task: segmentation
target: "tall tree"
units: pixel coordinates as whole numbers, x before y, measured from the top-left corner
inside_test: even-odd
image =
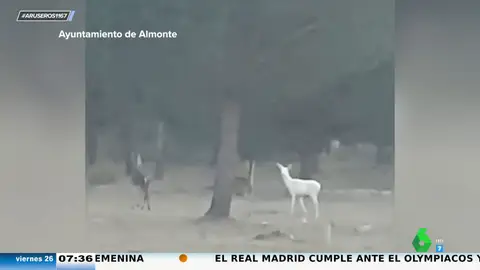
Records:
[[[234,175],[234,170],[233,169],[238,160],[237,157],[237,139],[241,112],[240,105],[236,100],[231,100],[226,97],[226,100],[222,102],[223,109],[221,114],[220,145],[218,155],[218,163],[216,167],[215,179],[212,199],[210,207],[204,216],[210,216],[216,218],[228,217],[230,214],[232,195],[232,187]]]
[[[230,216],[233,187],[234,173],[234,169],[238,159],[237,151],[238,137],[238,132],[240,124],[241,109],[238,97],[235,92],[237,86],[230,82],[235,78],[231,76],[237,75],[232,68],[231,52],[229,47],[233,35],[227,31],[233,31],[231,21],[233,10],[230,3],[222,4],[217,14],[218,21],[214,21],[218,25],[214,27],[215,39],[220,45],[215,55],[216,63],[215,72],[217,76],[217,84],[213,90],[221,104],[218,149],[216,163],[216,169],[213,193],[210,207],[205,214],[206,217],[222,218]]]
[[[109,44],[109,40],[88,39],[86,42],[86,102],[86,149],[87,165],[94,165],[97,159],[98,147],[98,138],[100,129],[108,120],[108,114],[104,108],[110,97],[108,94],[109,79],[104,72],[108,67],[110,56],[108,48]],[[98,31],[99,29],[108,30],[113,18],[108,12],[110,3],[108,0],[102,2],[87,0],[86,7],[87,12],[86,16],[87,20],[86,27],[87,31]]]
[[[278,134],[286,134],[294,150],[300,155],[301,165],[301,177],[310,178],[315,171],[317,154],[325,145],[333,124],[328,104],[338,96],[331,93],[337,90],[336,82],[342,79],[345,75],[370,69],[391,50],[386,41],[393,32],[393,27],[385,20],[393,15],[393,3],[383,4],[377,0],[367,2],[376,12],[367,12],[368,8],[353,1],[311,1],[305,0],[300,3],[271,1],[251,2],[236,2],[228,22],[230,35],[227,35],[227,41],[224,45],[227,52],[227,74],[221,77],[228,82],[228,88],[239,96],[241,105],[245,106],[245,101],[265,98],[260,104],[280,108],[281,122]],[[384,23],[389,26],[382,28],[375,27]],[[222,170],[219,165],[216,170]]]

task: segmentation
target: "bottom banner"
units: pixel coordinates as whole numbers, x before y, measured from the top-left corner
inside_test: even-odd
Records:
[[[424,270],[428,269],[443,270],[470,270],[477,269],[480,265],[480,253],[414,253],[396,254],[378,253],[374,254],[340,253],[221,253],[217,254],[211,253],[187,253],[183,254],[175,253],[56,253],[2,253],[0,257],[0,269],[46,269],[73,270],[77,269],[88,270],[132,270],[185,269],[192,270],[215,269],[244,270],[246,266],[251,270],[285,270],[289,269],[318,270],[320,266],[322,270],[343,270],[347,269],[358,270],[376,269],[381,270],[412,269]]]

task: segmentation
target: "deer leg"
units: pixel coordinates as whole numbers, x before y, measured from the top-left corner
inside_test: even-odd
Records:
[[[148,189],[147,189],[145,193],[144,204],[146,201],[147,207],[147,208],[150,212],[151,210],[150,201]]]
[[[291,215],[295,214],[294,213],[294,209],[296,200],[296,196],[294,195],[292,195],[291,198]]]
[[[150,200],[149,195],[148,188],[144,188],[143,190],[144,194],[144,198],[142,207],[140,208],[143,210],[145,206],[146,205],[147,205],[147,209],[150,211],[151,209],[150,204]]]
[[[299,200],[301,206],[304,213],[307,213],[308,212],[304,203],[304,198],[302,197],[300,197]]]
[[[316,196],[312,196],[311,198],[313,203],[315,207],[315,218],[316,220],[319,216],[319,205],[318,198]]]

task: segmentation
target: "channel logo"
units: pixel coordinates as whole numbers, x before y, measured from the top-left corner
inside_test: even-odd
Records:
[[[444,243],[443,239],[437,239],[436,242],[436,252],[444,252],[444,247],[443,243]]]
[[[432,242],[428,234],[427,233],[427,229],[425,228],[420,228],[414,238],[412,242],[412,245],[416,252],[428,252],[431,246],[432,246]],[[436,239],[435,244],[435,252],[444,252],[444,243],[443,239]]]
[[[428,252],[428,251],[432,244],[432,242],[430,238],[427,234],[427,229],[425,228],[420,228],[414,238],[412,242],[412,244],[416,252]]]

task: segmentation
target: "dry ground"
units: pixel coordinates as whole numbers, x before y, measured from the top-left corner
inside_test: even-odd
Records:
[[[312,210],[308,223],[303,223],[301,207],[297,205],[295,218],[289,215],[289,199],[284,196],[284,189],[278,172],[272,164],[264,164],[256,169],[255,195],[251,198],[234,197],[232,208],[233,220],[218,222],[198,222],[197,219],[204,214],[210,205],[211,193],[206,187],[212,184],[213,170],[201,166],[177,167],[169,167],[165,181],[155,181],[152,185],[152,212],[131,208],[135,204],[142,201],[142,195],[131,186],[126,178],[119,178],[117,184],[92,188],[88,190],[89,232],[89,242],[93,251],[103,251],[200,252],[320,252],[324,251],[341,252],[392,251],[390,228],[392,222],[393,200],[391,193],[373,194],[364,189],[385,189],[393,184],[393,175],[390,168],[373,169],[369,158],[334,158],[321,159],[322,171],[318,178],[323,183],[324,191],[320,197],[320,218],[314,221]],[[287,235],[260,240],[253,239],[259,234],[267,234],[277,230]],[[334,223],[331,244],[326,243],[326,228],[329,221]],[[371,224],[372,230],[362,233],[355,232],[355,228],[364,224]],[[314,207],[306,200],[307,207],[310,211]]]

